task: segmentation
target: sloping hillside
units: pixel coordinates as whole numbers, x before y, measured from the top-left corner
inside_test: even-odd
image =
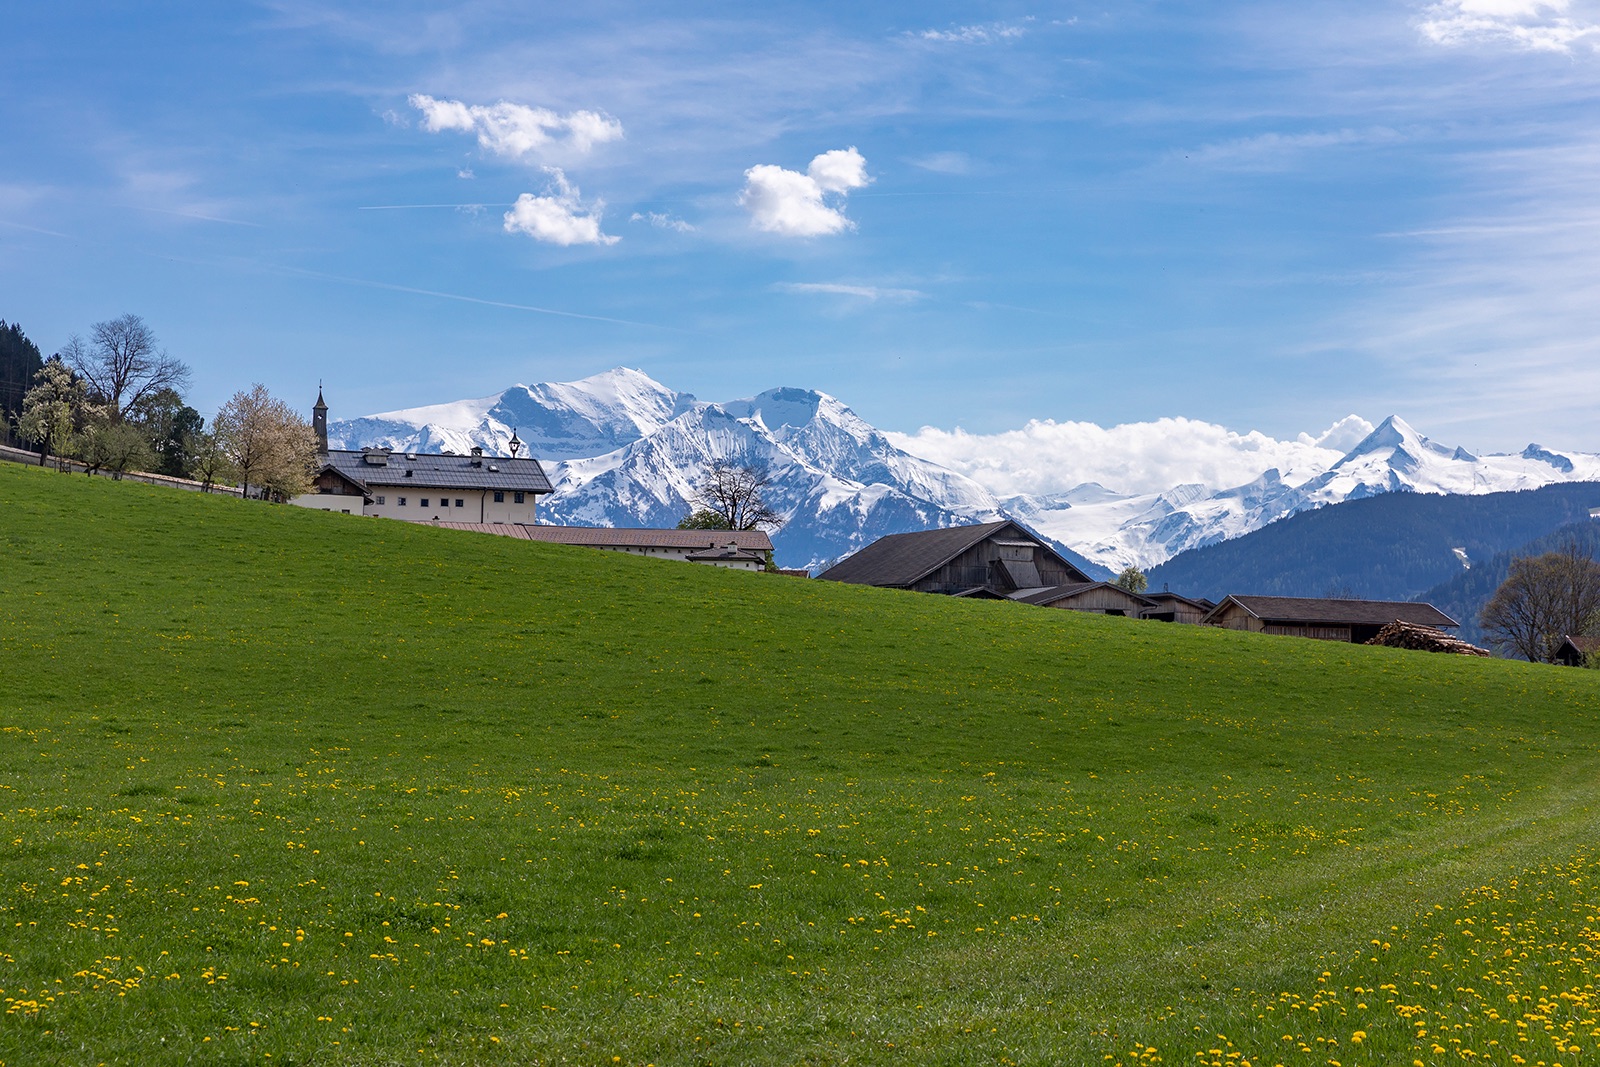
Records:
[[[1346,1062],[1434,1062],[1433,1032],[1492,1060],[1497,1046],[1555,1063],[1570,1034],[1511,1025],[1588,981],[1583,891],[1596,834],[1600,673],[1256,636],[757,575],[0,467],[0,929],[0,1061],[28,1064],[238,1062],[631,1064],[1324,1062],[1336,1042]],[[1485,980],[1480,952],[1505,926],[1520,961]],[[1495,920],[1470,941],[1459,925],[1495,887]],[[1456,988],[1493,996],[1494,1019]]]

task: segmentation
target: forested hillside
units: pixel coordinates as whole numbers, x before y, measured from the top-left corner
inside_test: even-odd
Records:
[[[1512,559],[1534,556],[1558,550],[1573,540],[1589,550],[1596,558],[1600,558],[1600,522],[1585,520],[1558,529],[1514,549],[1499,553],[1425,592],[1418,598],[1433,604],[1461,622],[1460,637],[1479,645],[1486,644],[1483,632],[1478,623],[1478,615],[1508,574]]]
[[[1184,553],[1148,572],[1151,586],[1214,599],[1234,593],[1317,597],[1333,593],[1376,599],[1413,599],[1465,573],[1501,553],[1513,551],[1567,524],[1588,522],[1590,509],[1600,508],[1600,483],[1585,482],[1549,486],[1529,491],[1469,496],[1398,493],[1335,505],[1291,517],[1234,540]]]

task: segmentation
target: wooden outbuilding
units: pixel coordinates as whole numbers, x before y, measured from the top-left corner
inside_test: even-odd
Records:
[[[1154,605],[1144,596],[1106,582],[1090,582],[1070,584],[1018,595],[1010,598],[1031,605],[1107,615],[1139,618]]]
[[[985,524],[889,535],[876,540],[819,575],[820,579],[950,595],[974,595],[997,594],[1008,599],[1061,586],[1094,584],[1091,578],[1015,521],[1004,520]]]
[[[1231,629],[1357,643],[1369,642],[1384,626],[1397,621],[1441,629],[1456,629],[1460,624],[1431,605],[1423,603],[1342,599],[1229,595],[1202,619],[1205,624]]]
[[[1582,636],[1566,635],[1555,654],[1555,662],[1563,665],[1579,667],[1585,666],[1591,661],[1591,657],[1600,657],[1600,636]]]
[[[660,559],[684,561],[730,569],[764,571],[773,549],[770,537],[764,530],[731,531],[561,526],[505,523],[438,522],[439,527],[511,537],[526,540],[594,548]]]
[[[1217,604],[1209,600],[1186,597],[1164,590],[1156,593],[1146,592],[1141,595],[1153,605],[1141,613],[1140,617],[1151,620],[1189,624],[1199,624]]]

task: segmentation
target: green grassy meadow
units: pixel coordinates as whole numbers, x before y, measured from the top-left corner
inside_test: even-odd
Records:
[[[0,466],[0,1063],[527,1064],[1404,1064],[1600,1062],[1595,973],[1600,946],[1600,673],[1265,637],[751,575]]]

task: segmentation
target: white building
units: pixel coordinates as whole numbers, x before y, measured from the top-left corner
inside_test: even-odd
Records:
[[[314,479],[314,491],[294,498],[290,503],[316,509],[421,522],[466,521],[481,523],[535,523],[537,498],[553,489],[537,458],[489,457],[476,447],[467,455],[392,452],[388,449],[330,450],[327,446],[327,407],[320,393],[313,411],[313,428],[317,436],[320,467]],[[521,444],[513,435],[513,454]]]

